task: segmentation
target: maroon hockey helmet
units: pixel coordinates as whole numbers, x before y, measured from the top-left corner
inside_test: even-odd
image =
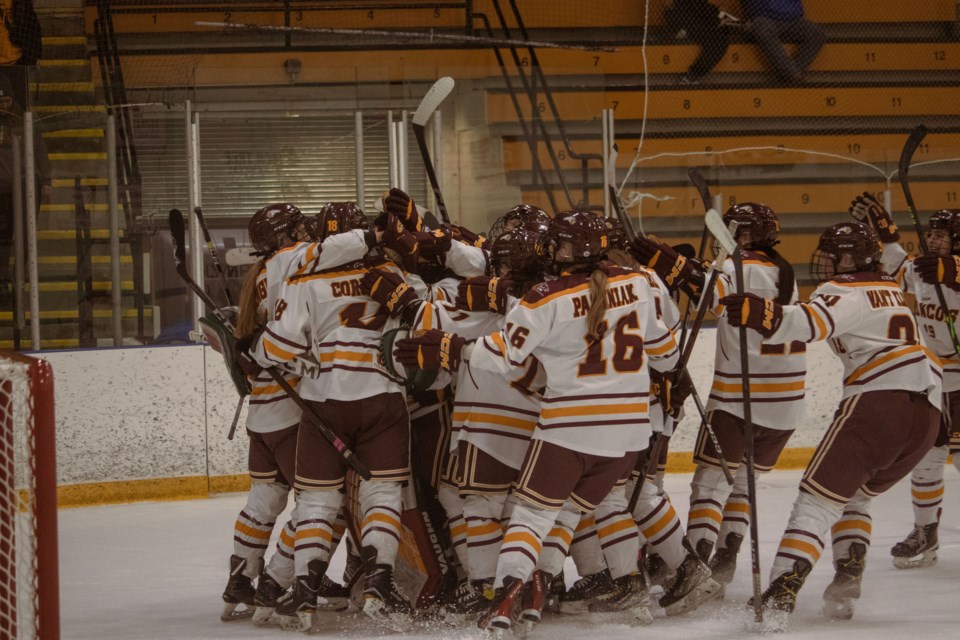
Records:
[[[868,224],[852,221],[833,225],[826,229],[822,234],[810,260],[810,276],[819,283],[826,282],[838,274],[859,271],[875,271],[879,269],[882,250],[882,245],[876,232]]]
[[[926,232],[927,243],[931,253],[935,255],[960,254],[960,209],[942,209],[931,214]],[[938,230],[947,232],[944,234],[934,234],[933,232]],[[949,242],[949,251],[946,247]]]
[[[603,218],[588,210],[577,209],[559,213],[551,222],[549,227],[540,237],[538,252],[546,272],[558,273],[566,265],[595,262],[604,258],[609,248],[609,239]]]
[[[607,229],[610,248],[626,250],[628,243],[626,231],[622,222],[616,218],[607,217],[603,219]]]
[[[289,245],[301,239],[301,225],[305,223],[305,218],[300,209],[289,203],[270,204],[257,211],[251,219],[248,226],[251,242],[259,255],[271,255],[279,249]]]
[[[503,233],[519,227],[524,227],[541,235],[549,225],[551,220],[548,214],[540,208],[526,204],[522,204],[513,208],[496,220],[489,230],[488,238],[494,242]]]
[[[723,221],[727,226],[732,220],[737,222],[737,240],[746,237],[747,241],[746,249],[754,249],[771,248],[779,243],[780,225],[778,218],[772,209],[762,204],[746,202],[731,206],[723,216]]]
[[[540,274],[540,262],[537,249],[541,234],[531,229],[520,227],[501,234],[493,244],[489,255],[490,275],[499,276],[503,267],[509,270],[511,279],[524,281],[536,279]]]
[[[356,229],[369,229],[369,223],[362,209],[354,202],[332,202],[325,204],[314,218],[314,225],[313,235],[317,241],[321,241],[330,236]]]

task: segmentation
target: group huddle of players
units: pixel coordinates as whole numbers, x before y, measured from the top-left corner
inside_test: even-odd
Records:
[[[391,627],[423,615],[470,621],[493,633],[527,634],[546,609],[563,615],[591,614],[630,624],[652,623],[650,590],[662,589],[658,604],[673,616],[723,596],[750,525],[748,458],[758,473],[772,469],[791,435],[805,420],[806,343],[826,339],[845,368],[841,403],[805,473],[759,607],[775,618],[793,611],[800,588],[828,541],[832,541],[835,577],[823,595],[827,616],[852,617],[870,541],[869,500],[912,472],[916,528],[891,551],[898,568],[934,563],[945,467],[954,412],[960,409],[960,360],[945,316],[960,309],[960,209],[935,212],[925,233],[930,253],[910,259],[888,212],[868,193],[853,200],[850,220],[825,229],[811,258],[810,275],[819,285],[808,302],[800,302],[792,268],[777,252],[780,224],[771,208],[747,202],[727,210],[742,265],[742,282],[731,260],[698,261],[649,236],[630,240],[621,223],[582,209],[549,214],[524,204],[500,216],[486,237],[437,220],[396,188],[381,198],[383,211],[372,224],[354,202],[329,203],[313,218],[288,203],[264,207],[249,221],[250,238],[260,258],[246,278],[236,322],[236,357],[252,385],[248,418],[250,495],[237,519],[223,617],[318,631],[331,612],[353,607]],[[716,362],[694,455],[696,466],[685,530],[662,487],[668,440],[693,386],[684,368],[697,329],[687,330],[677,306],[682,294],[717,317]],[[296,504],[267,563],[263,561],[276,522],[293,488]],[[334,550],[346,538],[348,561],[343,579],[326,575]],[[310,410],[302,410],[264,369],[275,367]],[[565,590],[562,569],[569,554],[581,579]],[[744,413],[743,363],[749,371],[750,419]],[[904,302],[903,291],[916,295],[916,313]]]

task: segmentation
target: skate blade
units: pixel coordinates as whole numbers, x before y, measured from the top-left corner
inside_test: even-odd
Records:
[[[313,613],[310,611],[301,611],[295,616],[278,616],[281,629],[288,631],[294,631],[303,632],[308,630],[312,627],[313,621]]]
[[[268,627],[279,626],[280,624],[279,616],[275,615],[275,611],[273,607],[263,606],[258,606],[253,614],[252,621],[253,624],[258,627]]]
[[[220,616],[221,621],[226,622],[232,622],[249,619],[254,616],[255,610],[253,607],[242,603],[225,603]]]
[[[333,597],[327,598],[320,596],[322,597],[318,597],[316,607],[318,611],[345,611],[349,606],[349,598],[343,597]]]
[[[530,620],[519,620],[513,625],[512,630],[515,637],[522,640],[522,639],[526,638],[536,624],[536,621]]]
[[[559,604],[559,613],[566,615],[581,615],[589,612],[589,607],[592,600],[578,600],[576,601],[561,601]]]
[[[386,609],[385,603],[377,598],[368,598],[363,601],[362,613],[379,625],[393,632],[400,633],[404,633],[409,630],[412,625],[412,618],[408,614],[395,611],[391,612]]]
[[[851,598],[846,598],[839,600],[824,600],[823,613],[828,619],[838,621],[844,621],[852,619],[854,611],[854,607],[856,600]]]
[[[716,597],[717,593],[723,591],[723,586],[712,578],[708,577],[680,600],[671,604],[664,608],[667,616],[672,617],[682,615],[694,610],[699,607],[699,605]]]
[[[893,566],[898,569],[903,569],[926,568],[937,564],[937,550],[924,551],[921,555],[910,558],[896,557],[892,557]]]

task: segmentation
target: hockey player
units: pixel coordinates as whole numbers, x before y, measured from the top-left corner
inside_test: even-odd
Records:
[[[385,369],[378,357],[381,331],[390,313],[399,313],[403,305],[389,308],[372,301],[361,292],[361,280],[380,271],[398,273],[399,268],[373,253],[358,261],[325,270],[316,264],[287,280],[266,329],[253,346],[252,353],[261,366],[284,364],[305,353],[311,353],[320,365],[300,378],[299,394],[370,469],[373,479],[359,483],[361,529],[357,535],[364,569],[363,612],[372,617],[388,614],[402,615],[410,607],[396,589],[392,574],[400,536],[401,484],[409,479],[408,432],[409,424],[402,384]],[[309,627],[322,578],[329,562],[334,523],[340,510],[347,463],[320,433],[312,413],[303,414],[298,434],[295,487],[299,490],[295,551],[296,580],[292,599],[278,608],[278,614],[297,617]],[[323,209],[320,228],[324,238],[367,228],[366,218],[354,203],[336,203]]]
[[[824,593],[826,615],[847,620],[860,593],[867,546],[848,533],[868,536],[870,531],[869,505],[871,498],[887,490],[912,470],[931,447],[938,433],[942,372],[937,357],[923,345],[916,322],[895,280],[879,271],[882,247],[875,232],[867,224],[851,222],[834,225],[823,232],[811,260],[810,273],[820,284],[809,302],[785,306],[749,293],[730,295],[722,299],[731,325],[748,327],[772,344],[826,340],[844,365],[842,403],[806,470],[772,568],[770,585],[762,595],[762,607],[774,614],[772,624],[785,623],[785,615],[794,610],[798,592],[821,553],[827,533],[833,528],[835,577]]]
[[[668,370],[678,359],[674,336],[657,316],[650,287],[645,277],[602,261],[609,243],[603,220],[588,211],[577,210],[558,215],[540,241],[545,265],[558,279],[535,286],[507,316],[504,330],[483,338],[464,352],[464,340],[455,334],[436,332],[398,343],[398,354],[408,365],[458,370],[462,359],[469,368],[496,371],[511,377],[523,373],[522,366],[529,354],[539,358],[548,378],[537,423],[514,490],[517,501],[501,546],[495,585],[496,596],[478,626],[502,632],[513,625],[513,611],[539,558],[544,539],[559,519],[572,531],[582,512],[591,513],[634,462],[637,452],[647,446],[650,434],[648,407],[649,376],[646,365]],[[579,508],[576,513],[562,508],[569,500]]]
[[[718,299],[736,290],[732,259],[727,258],[717,282],[712,311],[718,316],[716,357],[713,383],[706,407],[707,415],[735,481],[733,486],[729,485],[722,474],[718,456],[705,428],[700,430],[695,447],[694,460],[697,466],[692,482],[686,537],[702,560],[710,559],[711,583],[705,585],[710,593],[699,594],[693,599],[702,599],[712,594],[723,595],[723,590],[714,588],[716,583],[724,585],[732,580],[736,566],[737,553],[749,527],[749,509],[746,486],[745,444],[739,337]],[[772,469],[793,431],[804,417],[806,359],[804,342],[774,343],[754,333],[747,337],[751,387],[755,469],[763,473]],[[745,290],[762,297],[775,299],[781,305],[794,303],[798,296],[792,267],[774,250],[780,239],[780,223],[773,210],[762,204],[743,203],[731,206],[724,215],[724,223],[737,222],[736,238],[742,254]],[[669,286],[679,286],[689,275],[692,261],[673,255],[663,247],[641,242],[634,248],[638,258],[661,273]]]
[[[242,603],[257,624],[267,622],[279,598],[293,582],[293,534],[296,524],[296,510],[280,534],[276,552],[263,570],[263,559],[275,521],[285,507],[294,475],[296,442],[301,410],[276,384],[270,376],[261,372],[251,377],[251,396],[246,426],[249,437],[249,470],[252,484],[247,503],[241,511],[234,526],[234,554],[231,558],[230,579],[223,595],[225,620],[240,616],[236,608]],[[323,268],[359,259],[377,242],[376,234],[358,231],[332,239],[323,245],[306,242],[313,239],[311,219],[305,217],[297,207],[284,203],[265,206],[255,213],[249,224],[250,241],[261,257],[249,270],[242,292],[235,336],[243,351],[273,312],[282,283],[310,262],[318,261]],[[296,388],[300,375],[290,370],[283,372],[288,383]],[[328,597],[334,597],[334,584],[326,578],[323,586]],[[260,573],[255,593],[251,583]]]
[[[885,271],[896,278],[902,289],[916,296],[915,315],[925,343],[939,358],[944,370],[941,430],[934,445],[913,471],[911,476],[914,528],[906,538],[890,550],[896,568],[928,567],[937,562],[938,526],[942,509],[944,467],[949,454],[954,453],[954,465],[960,468],[960,428],[953,426],[960,424],[960,362],[941,308],[936,288],[939,282],[950,313],[955,319],[960,306],[960,286],[956,278],[957,257],[960,253],[960,210],[940,210],[931,215],[926,233],[926,240],[930,254],[910,259],[899,243],[899,231],[888,213],[872,194],[864,193],[852,202],[850,212],[856,219],[870,223],[884,244],[882,264]]]

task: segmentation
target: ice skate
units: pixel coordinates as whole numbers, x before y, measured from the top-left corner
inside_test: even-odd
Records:
[[[797,560],[790,571],[777,577],[762,594],[761,598],[764,614],[764,621],[762,631],[782,631],[786,629],[789,616],[795,609],[798,592],[812,569],[811,563],[805,560]],[[748,607],[754,607],[754,601],[752,597],[748,602]]]
[[[292,590],[286,593],[278,599],[275,611],[280,620],[280,625],[284,630],[305,631],[311,629],[316,611],[317,595],[322,576],[326,573],[327,562],[316,559],[308,562],[308,575],[297,576]]]
[[[866,546],[861,543],[854,543],[849,547],[849,556],[835,561],[835,577],[825,590],[823,595],[824,603],[824,615],[831,619],[838,620],[848,620],[852,618],[856,601],[860,597],[861,589],[861,584],[865,563]]]
[[[337,583],[324,574],[321,578],[320,584],[317,595],[317,603],[316,607],[318,611],[342,611],[348,608],[350,593],[349,588]]]
[[[725,596],[725,586],[731,582],[735,573],[738,554],[744,537],[739,534],[731,532],[726,535],[725,547],[716,549],[708,565],[711,571],[711,579],[719,584],[719,588],[714,589],[712,594],[698,594],[697,598],[701,603],[711,599],[722,600]]]
[[[549,582],[551,577],[538,570],[533,572],[530,580],[524,584],[519,611],[514,626],[514,632],[517,637],[524,638],[541,619]]]
[[[253,616],[255,611],[254,604],[254,598],[255,590],[251,579],[242,573],[246,567],[246,560],[236,555],[230,555],[230,575],[222,597],[224,604],[221,614],[221,620],[225,622],[247,619]]]
[[[613,581],[614,588],[606,593],[599,596],[589,605],[589,612],[594,613],[620,613],[625,615],[624,623],[636,626],[645,626],[652,623],[653,617],[649,609],[650,603],[649,593],[643,573],[637,573],[620,577]]]
[[[363,595],[362,612],[371,619],[384,622],[394,631],[403,632],[409,627],[411,619],[410,615],[412,610],[410,604],[400,592],[393,578],[393,567],[383,564],[377,564],[365,575],[365,584]]]
[[[934,565],[937,561],[938,539],[938,522],[926,525],[916,525],[909,535],[902,541],[894,545],[891,550],[892,560],[894,566],[899,569],[924,568]]]
[[[274,612],[279,602],[286,592],[267,572],[261,572],[254,598],[255,611],[252,620],[253,624],[257,626],[269,626],[280,623]]]
[[[512,627],[516,609],[519,605],[523,588],[523,582],[519,578],[507,577],[502,587],[496,590],[495,595],[486,612],[481,615],[478,621],[478,627],[489,632],[491,637],[500,640]]]
[[[551,613],[561,613],[561,607],[560,598],[566,591],[564,574],[562,570],[559,574],[553,577],[549,585],[546,600],[544,606],[544,611]]]
[[[644,556],[643,563],[647,577],[647,581],[651,588],[657,586],[664,588],[672,582],[672,573],[666,563],[659,554],[649,554]]]
[[[689,550],[689,543],[684,542],[688,549],[688,553],[677,570],[672,584],[667,588],[665,593],[659,600],[659,605],[666,610],[667,616],[678,616],[693,610],[702,602],[711,597],[720,588],[720,584],[712,580],[709,567],[703,562],[699,554]]]
[[[603,571],[580,578],[571,588],[559,596],[559,611],[564,614],[582,614],[587,612],[590,604],[598,597],[607,593],[614,589],[614,583],[608,569],[604,569]]]

